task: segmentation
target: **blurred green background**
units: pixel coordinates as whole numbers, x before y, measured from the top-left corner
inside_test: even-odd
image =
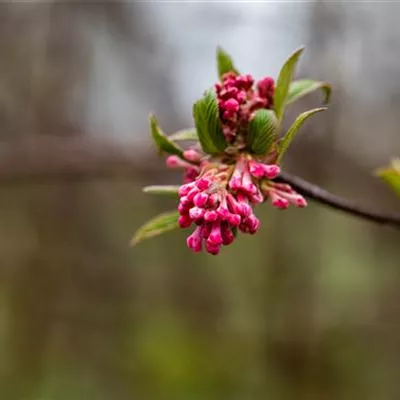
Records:
[[[154,400],[363,399],[400,399],[400,264],[399,233],[313,204],[304,210],[292,209],[283,212],[261,205],[256,210],[263,224],[257,236],[243,237],[216,257],[192,254],[185,246],[186,230],[152,239],[131,250],[128,244],[134,230],[154,214],[173,208],[174,201],[141,194],[142,185],[178,182],[180,176],[164,169],[147,135],[147,114],[153,110],[167,133],[191,126],[191,105],[216,79],[214,55],[217,44],[226,48],[242,71],[275,76],[286,56],[301,44],[308,46],[296,76],[327,80],[334,85],[333,102],[328,112],[314,118],[301,133],[287,155],[286,170],[376,210],[399,211],[399,200],[370,172],[400,153],[399,119],[400,95],[400,3],[236,3],[132,2],[88,3],[51,1],[26,3],[11,2],[0,4],[0,398],[6,400]],[[297,104],[286,116],[289,123],[297,112],[320,103],[317,94]],[[108,163],[120,173],[107,176]],[[93,167],[99,159],[102,174],[95,174]],[[131,163],[129,174],[121,165]]]

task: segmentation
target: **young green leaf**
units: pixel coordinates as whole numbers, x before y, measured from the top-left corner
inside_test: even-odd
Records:
[[[152,186],[147,186],[143,188],[143,192],[152,194],[163,195],[171,197],[178,198],[178,191],[180,187],[181,186],[173,185],[150,185]]]
[[[293,140],[295,135],[300,128],[307,119],[318,112],[324,111],[327,109],[324,107],[322,108],[317,108],[303,113],[299,115],[294,122],[280,142],[278,151],[279,155],[278,158],[278,162],[281,160],[284,153],[287,149],[290,144]]]
[[[387,184],[400,196],[400,159],[397,159],[392,161],[391,166],[385,168],[381,168],[376,171],[376,174]]]
[[[208,90],[203,97],[194,104],[193,109],[193,113],[196,129],[200,143],[204,152],[211,154],[217,154],[223,152],[227,145],[225,138],[223,134],[219,117],[219,112],[216,97],[212,90]]]
[[[218,75],[221,80],[223,78],[222,77],[225,73],[232,72],[239,74],[238,70],[235,67],[232,59],[230,55],[220,47],[217,47],[217,65]]]
[[[260,109],[254,114],[253,118],[249,121],[247,141],[253,153],[260,155],[268,153],[275,141],[277,136],[277,131],[278,123],[274,111],[264,109]]]
[[[152,137],[160,153],[165,152],[169,154],[173,154],[177,155],[182,158],[183,156],[183,149],[181,148],[169,138],[164,134],[158,125],[157,121],[154,115],[150,115],[149,120],[150,128]]]
[[[302,80],[293,81],[290,85],[289,90],[286,102],[286,105],[290,104],[296,101],[306,95],[320,89],[323,91],[324,97],[324,104],[328,103],[330,99],[332,89],[330,84],[326,82],[317,81],[306,79]]]
[[[282,120],[284,112],[285,105],[287,98],[290,84],[292,80],[294,73],[295,68],[300,56],[304,50],[304,47],[301,47],[292,54],[286,61],[282,67],[281,71],[280,71],[275,90],[274,99],[274,106],[275,112],[279,122]]]
[[[177,228],[179,227],[178,222],[179,215],[178,211],[173,211],[169,212],[163,213],[155,217],[149,221],[136,231],[130,243],[131,246],[135,246],[140,242],[144,240],[161,234]]]
[[[170,140],[175,141],[198,141],[198,136],[195,128],[192,129],[181,130],[177,132],[176,132],[168,137]]]

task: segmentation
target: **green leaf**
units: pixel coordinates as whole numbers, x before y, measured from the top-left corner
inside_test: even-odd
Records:
[[[221,80],[223,78],[222,77],[225,73],[232,72],[239,74],[238,70],[235,67],[232,59],[230,55],[220,47],[217,47],[217,65],[218,75]]]
[[[150,128],[152,137],[160,153],[165,152],[169,154],[173,154],[177,155],[183,159],[183,149],[177,145],[164,134],[158,125],[157,121],[154,115],[150,115],[149,120]]]
[[[394,190],[394,192],[400,196],[400,159],[396,159],[392,161],[391,166],[384,168],[378,169],[376,172],[377,175]]]
[[[268,153],[275,141],[277,136],[277,131],[278,123],[274,111],[265,109],[261,109],[256,112],[252,118],[249,123],[247,141],[253,153],[261,155]]]
[[[279,74],[275,90],[274,99],[274,108],[279,122],[282,120],[284,112],[285,104],[287,99],[289,88],[290,83],[291,83],[296,65],[300,57],[304,50],[304,47],[301,47],[292,54],[287,60],[284,64]]]
[[[290,85],[289,90],[286,102],[286,105],[290,104],[294,102],[308,94],[320,89],[322,90],[324,95],[324,99],[323,103],[326,104],[329,102],[331,94],[332,89],[330,84],[326,82],[317,81],[306,79],[302,80],[293,81]]]
[[[178,191],[180,187],[181,186],[173,185],[153,185],[142,188],[143,192],[153,194],[169,196],[171,197],[178,198]]]
[[[279,145],[279,151],[278,162],[280,161],[284,153],[287,149],[293,140],[295,135],[300,128],[307,119],[318,112],[324,111],[327,109],[324,107],[320,108],[317,108],[303,113],[298,116],[283,138]]]
[[[194,104],[193,109],[193,113],[196,129],[200,143],[204,152],[214,155],[223,152],[227,145],[225,138],[223,134],[219,117],[219,112],[216,97],[212,90],[208,90],[203,97]]]
[[[171,212],[162,213],[150,220],[136,231],[130,243],[131,246],[135,246],[140,242],[144,240],[161,234],[177,228],[179,227],[178,222],[179,215],[178,211],[169,211]]]
[[[169,139],[175,141],[198,141],[198,136],[196,130],[195,128],[191,129],[181,130],[169,136]]]

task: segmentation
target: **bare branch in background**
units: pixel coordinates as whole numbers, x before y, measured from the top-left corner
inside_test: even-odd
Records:
[[[81,181],[97,179],[109,179],[130,178],[140,175],[151,174],[155,172],[150,163],[143,164],[137,156],[134,146],[117,146],[109,142],[101,142],[80,137],[66,138],[49,136],[40,137],[30,140],[25,140],[6,145],[0,146],[0,180],[1,184],[13,185],[28,182],[59,181]]]

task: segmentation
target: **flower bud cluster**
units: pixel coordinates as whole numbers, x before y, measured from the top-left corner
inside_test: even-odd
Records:
[[[218,82],[215,86],[222,125],[223,132],[228,143],[233,143],[241,129],[246,129],[247,124],[253,112],[259,109],[264,108],[270,109],[273,105],[274,81],[272,77],[267,77],[257,82],[256,89],[253,88],[254,84],[254,78],[250,75],[238,75],[231,72],[223,75],[222,80],[222,84]]]
[[[292,189],[290,185],[273,181],[280,173],[280,167],[276,164],[277,156],[275,148],[260,159],[246,151],[242,144],[245,144],[248,124],[255,111],[263,108],[268,109],[273,107],[274,79],[267,77],[255,83],[252,75],[238,75],[232,72],[223,75],[222,82],[215,85],[219,110],[219,115],[224,135],[230,147],[239,150],[234,152],[215,157],[204,155],[199,148],[194,147],[184,151],[181,156],[172,155],[167,158],[166,165],[171,168],[179,168],[184,170],[183,183],[179,190],[179,201],[178,210],[180,215],[178,221],[180,228],[188,228],[194,224],[195,229],[187,239],[187,246],[195,252],[199,252],[204,248],[209,254],[217,255],[223,246],[231,244],[235,239],[237,232],[253,234],[259,230],[260,222],[253,212],[253,207],[257,204],[268,201],[276,208],[285,209],[291,204],[297,207],[307,206],[306,200]]]
[[[167,157],[167,165],[174,168],[178,167],[186,170],[185,177],[189,176],[187,171],[195,171],[196,175],[192,180],[187,180],[179,189],[179,201],[178,210],[180,214],[178,222],[181,228],[188,228],[193,224],[197,227],[187,239],[187,246],[195,252],[201,251],[204,245],[206,252],[214,255],[218,254],[222,246],[231,244],[234,240],[238,230],[243,233],[254,234],[259,228],[260,222],[253,212],[253,206],[269,199],[276,208],[286,208],[290,203],[299,207],[304,207],[306,203],[303,197],[299,195],[288,185],[270,181],[279,175],[281,169],[275,164],[265,164],[244,153],[237,156],[234,164],[229,165],[222,163],[212,162],[206,159],[202,160],[200,154],[193,150],[189,150],[184,153],[185,161],[176,156]]]

